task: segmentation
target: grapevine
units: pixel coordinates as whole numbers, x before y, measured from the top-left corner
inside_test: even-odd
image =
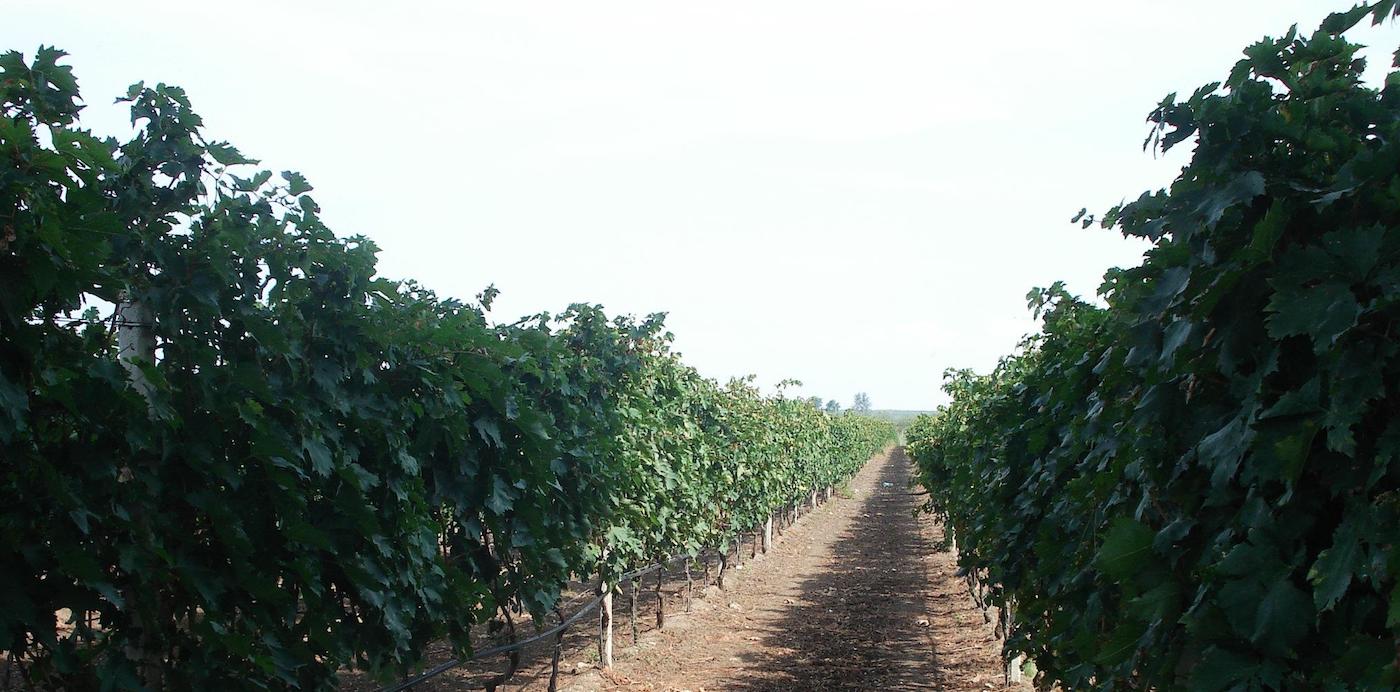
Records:
[[[1223,82],[1204,86],[1183,100],[1168,96],[1153,112],[1150,144],[1164,150],[1195,140],[1194,157],[1168,190],[1147,194],[1092,221],[1154,243],[1141,266],[1109,272],[1100,291],[1106,308],[1074,297],[1058,284],[1028,296],[1044,327],[987,375],[951,370],[945,386],[953,402],[908,430],[910,446],[935,510],[956,539],[963,568],[1013,620],[1006,655],[1027,654],[1035,663],[1041,688],[1245,690],[1268,689],[1393,689],[1400,681],[1395,649],[1400,638],[1400,407],[1400,71],[1375,90],[1362,83],[1363,62],[1344,34],[1364,18],[1379,23],[1395,15],[1396,3],[1386,0],[1332,15],[1309,37],[1295,31],[1253,44]]]
[[[322,223],[310,183],[296,172],[266,172],[228,143],[208,140],[186,94],[177,87],[136,85],[124,96],[138,133],[127,142],[99,138],[79,126],[78,83],[57,49],[41,48],[30,63],[14,51],[0,57],[0,513],[0,646],[32,685],[76,689],[329,689],[346,666],[389,679],[412,670],[431,641],[447,637],[460,655],[472,650],[471,628],[494,617],[530,613],[541,623],[569,579],[601,572],[610,576],[656,555],[697,550],[753,525],[784,502],[845,477],[894,436],[889,426],[855,416],[833,417],[737,383],[725,387],[701,377],[670,352],[660,319],[610,318],[591,304],[499,325],[488,318],[493,288],[468,303],[376,275],[375,244],[365,237],[340,238]],[[151,354],[119,355],[117,332],[142,329],[157,343]],[[139,306],[152,322],[134,324],[96,314],[98,305]]]

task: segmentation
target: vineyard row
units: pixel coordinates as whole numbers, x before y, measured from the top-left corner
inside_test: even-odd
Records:
[[[1000,610],[1010,624],[1005,656],[1032,660],[1040,689],[1375,690],[1400,687],[1400,178],[1400,71],[1390,73],[1381,89],[1362,83],[1365,62],[1344,34],[1360,21],[1394,19],[1398,4],[1389,0],[1334,14],[1310,37],[1293,30],[1250,46],[1224,82],[1204,86],[1182,101],[1171,95],[1151,115],[1152,143],[1164,150],[1194,140],[1194,156],[1168,190],[1143,195],[1100,218],[1102,225],[1154,243],[1141,266],[1108,272],[1099,293],[1106,307],[1073,297],[1059,284],[1028,296],[1044,327],[987,375],[952,370],[945,386],[953,401],[908,430],[909,449],[979,601]]]
[[[330,689],[341,667],[363,669],[386,681],[411,671],[430,642],[448,638],[459,657],[470,654],[473,626],[526,613],[543,623],[568,579],[594,573],[613,579],[629,567],[717,545],[847,477],[894,436],[890,425],[866,417],[829,415],[803,402],[760,394],[749,380],[717,384],[678,360],[660,318],[610,318],[591,304],[499,325],[488,319],[494,288],[467,303],[375,275],[375,245],[364,237],[338,238],[321,222],[309,183],[299,174],[262,171],[228,143],[207,140],[184,92],[175,87],[134,85],[125,98],[137,133],[128,141],[101,139],[78,127],[78,85],[58,50],[41,48],[31,63],[13,52],[0,57],[0,552],[0,638],[5,667],[39,688]],[[92,306],[117,305],[109,319]]]

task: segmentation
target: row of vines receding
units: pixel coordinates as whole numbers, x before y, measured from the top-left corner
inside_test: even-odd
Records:
[[[185,94],[178,87],[135,85],[125,97],[136,133],[128,142],[99,138],[80,128],[77,83],[58,50],[41,48],[31,63],[13,52],[0,57],[0,507],[0,640],[5,669],[35,686],[74,689],[326,689],[343,666],[367,670],[384,679],[410,671],[431,641],[447,637],[460,655],[470,651],[472,626],[499,615],[530,613],[541,623],[568,580],[721,544],[781,508],[848,476],[894,436],[888,425],[865,417],[828,415],[796,401],[760,395],[747,380],[720,386],[677,360],[659,319],[609,318],[590,304],[501,325],[487,319],[494,289],[466,303],[376,275],[374,245],[364,237],[339,238],[322,223],[307,180],[292,171],[273,176],[227,143],[207,140]]]
[[[1195,138],[1194,156],[1170,187],[1109,211],[1099,223],[1154,243],[1140,267],[1109,272],[1100,291],[1106,308],[1070,296],[1058,285],[1029,296],[1044,328],[988,375],[951,370],[945,386],[953,401],[907,432],[931,505],[956,539],[962,566],[1013,619],[1006,655],[1025,654],[1035,663],[1041,688],[1088,689],[1300,690],[1393,689],[1400,679],[1400,312],[1400,72],[1392,72],[1379,90],[1363,84],[1359,46],[1343,36],[1363,19],[1380,23],[1395,16],[1398,5],[1389,0],[1334,14],[1312,35],[1288,34],[1251,45],[1223,83],[1209,84],[1183,100],[1168,96],[1152,114],[1150,145],[1166,149]]]

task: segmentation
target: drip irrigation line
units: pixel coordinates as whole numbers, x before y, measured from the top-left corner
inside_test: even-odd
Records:
[[[447,671],[471,661],[510,652],[553,636],[566,629],[600,604],[603,596],[599,594],[568,618],[552,628],[515,643],[484,649],[465,659],[456,659],[438,665],[415,676],[401,681],[389,687],[381,688],[378,692],[398,692],[410,688]]]

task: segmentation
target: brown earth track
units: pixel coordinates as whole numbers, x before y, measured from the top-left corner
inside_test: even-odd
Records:
[[[912,469],[902,449],[897,448],[869,462],[849,484],[848,492],[834,497],[787,528],[770,553],[750,561],[746,544],[742,569],[731,571],[724,591],[712,586],[703,590],[698,569],[692,612],[685,612],[684,583],[678,568],[669,572],[665,583],[666,625],[655,630],[653,576],[644,580],[639,608],[640,640],[632,646],[627,584],[615,599],[616,663],[608,672],[596,669],[595,618],[584,618],[565,640],[559,688],[569,690],[999,690],[1004,689],[999,645],[956,573],[955,555],[937,550],[942,533],[929,516],[914,513],[922,501],[908,485]],[[545,690],[549,679],[550,647],[542,645],[525,653],[519,673],[501,689]],[[503,659],[454,670],[416,690],[477,690],[490,671],[505,668]],[[347,683],[350,689],[366,689],[365,680]]]

